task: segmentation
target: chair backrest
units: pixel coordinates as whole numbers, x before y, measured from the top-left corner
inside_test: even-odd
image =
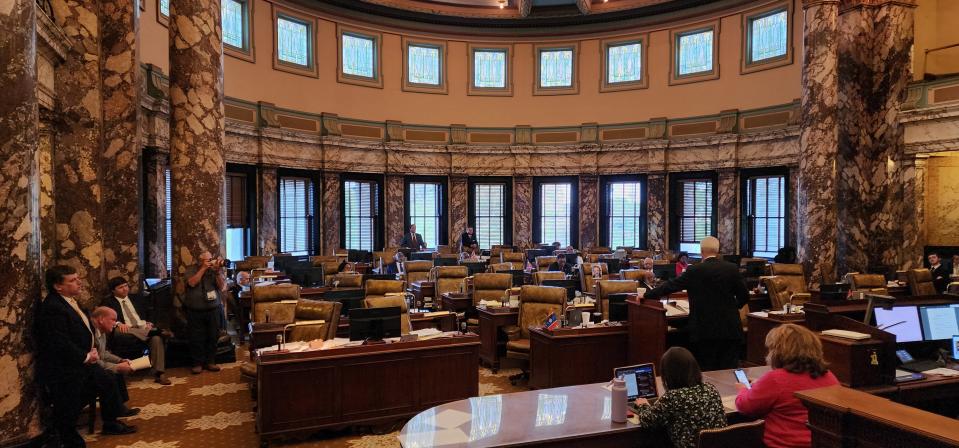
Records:
[[[512,275],[507,273],[478,273],[473,276],[472,283],[472,300],[474,305],[478,305],[482,300],[493,301],[502,301],[503,297],[507,294],[506,291],[512,287]]]
[[[769,265],[771,275],[779,277],[785,282],[788,290],[792,293],[808,293],[808,289],[803,267],[801,264],[773,263]]]
[[[301,299],[297,301],[295,312],[295,319],[298,324],[291,328],[290,341],[309,341],[317,339],[326,340],[335,338],[343,303],[335,302]],[[316,321],[323,320],[324,324],[303,324],[303,321]]]
[[[443,294],[449,292],[459,292],[463,287],[465,290],[465,279],[468,275],[468,268],[465,266],[440,266],[432,268],[431,275],[435,282],[435,297],[438,298]]]
[[[609,294],[636,293],[638,286],[638,282],[634,280],[602,280],[598,282],[598,300],[603,320],[609,320]]]
[[[450,245],[437,245],[436,249],[436,253],[439,254],[451,254],[456,253]]]
[[[535,258],[536,266],[537,271],[547,271],[551,264],[557,261],[557,256],[538,256]]]
[[[242,261],[238,261],[234,262],[234,271],[236,272],[247,271],[251,271],[258,268],[265,268],[265,263],[262,267],[258,262],[252,261],[244,260]]]
[[[498,257],[501,253],[510,251],[513,249],[507,245],[492,245],[490,252],[490,257]]]
[[[911,294],[915,296],[932,295],[936,295],[937,291],[933,282],[931,271],[923,268],[913,269],[908,271],[908,281],[910,288]]]
[[[363,274],[358,274],[338,273],[333,276],[329,286],[332,286],[332,281],[338,282],[336,286],[340,288],[349,287],[359,287],[363,286]]]
[[[501,262],[513,262],[518,263],[525,264],[526,259],[524,253],[520,252],[511,252],[505,251],[500,254],[501,258]]]
[[[780,276],[762,277],[763,283],[767,290],[772,309],[777,310],[782,310],[785,304],[789,302],[791,295],[787,281]]]
[[[612,253],[612,251],[610,247],[602,246],[597,246],[589,249],[588,248],[588,253],[593,254],[608,254]]]
[[[711,429],[707,429],[700,431],[697,441],[697,448],[726,447],[749,448],[760,448],[765,446],[763,441],[764,429],[764,420],[757,420],[757,421],[735,424],[723,428]]]
[[[533,283],[536,285],[542,285],[544,280],[561,280],[565,279],[565,273],[561,271],[537,271],[532,274]]]
[[[652,257],[652,251],[646,250],[633,250],[630,254],[630,258],[633,259],[643,259],[648,257]]]
[[[946,291],[944,291],[948,294],[959,294],[959,282],[950,282],[947,286]]]
[[[289,323],[294,321],[296,301],[300,298],[300,286],[289,283],[262,285],[252,287],[252,322],[265,322],[268,310],[271,322],[284,323]]]
[[[853,274],[849,276],[851,288],[853,290],[861,290],[878,293],[886,295],[888,291],[886,287],[886,281],[884,276],[880,274]]]
[[[373,263],[376,268],[381,269],[386,265],[390,264],[394,262],[394,258],[397,251],[395,250],[386,250],[382,251],[373,251]]]
[[[386,280],[370,279],[365,284],[365,297],[376,296],[382,296],[388,293],[400,293],[404,292],[404,282],[400,280]]]
[[[331,284],[334,275],[336,275],[339,269],[340,261],[336,256],[311,256],[310,260],[313,265],[314,266],[323,268],[324,276],[324,284],[329,285]]]
[[[400,307],[401,311],[401,334],[408,334],[411,329],[411,325],[407,302],[403,297],[373,297],[364,299],[364,308],[371,308]],[[370,280],[368,283],[376,280]]]
[[[506,262],[508,263],[500,263],[490,264],[488,270],[495,273],[500,272],[508,271],[512,269],[512,263]]]
[[[565,308],[567,295],[566,288],[546,286],[524,285],[521,289],[519,299],[518,325],[521,332],[521,338],[529,339],[529,326],[541,326],[553,312],[559,319]]]
[[[593,285],[595,281],[592,276],[592,265],[597,264],[601,267],[602,277],[600,280],[608,280],[608,268],[606,263],[589,263],[585,262],[580,265],[580,271],[581,291],[584,293],[593,293]]]
[[[648,281],[652,275],[652,273],[643,269],[627,269],[619,271],[623,280]]]
[[[430,275],[430,271],[433,267],[432,261],[424,260],[412,260],[403,262],[404,266],[405,278],[408,283],[419,281],[428,280]]]
[[[267,267],[268,263],[272,257],[270,256],[246,256],[243,261],[255,263],[257,268],[263,268]]]

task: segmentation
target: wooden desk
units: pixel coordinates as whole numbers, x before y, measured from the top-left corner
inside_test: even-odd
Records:
[[[411,314],[410,318],[411,324],[411,330],[416,330],[428,328],[435,328],[441,331],[453,331],[457,330],[456,325],[456,315],[452,313],[447,313],[449,314],[428,317],[423,315]]]
[[[465,313],[469,314],[473,306],[473,302],[471,297],[464,293],[452,292],[446,292],[441,295],[442,308],[456,313]]]
[[[659,300],[642,299],[641,301],[633,300],[627,300],[629,329],[628,364],[655,363],[659,369],[658,363],[668,347],[667,338],[672,334],[678,333],[675,329],[670,331],[670,324],[686,320],[689,315],[666,316],[666,310]]]
[[[607,381],[612,378],[613,369],[626,365],[628,332],[628,327],[624,325],[588,328],[563,328],[555,330],[531,329],[530,334],[530,375],[528,384],[531,389],[539,389]]]
[[[747,314],[746,351],[746,361],[754,365],[764,365],[767,352],[765,344],[765,340],[768,333],[773,329],[785,323],[803,324],[805,316],[799,313],[794,313],[787,315],[771,315],[767,317],[762,317],[751,314]]]
[[[272,346],[277,344],[276,336],[284,333],[284,328],[287,323],[278,323],[271,322],[267,323],[250,323],[249,341],[250,359],[253,359],[255,351],[260,348]]]
[[[435,297],[435,283],[430,281],[422,280],[413,282],[408,286],[407,291],[414,295],[415,303],[419,306],[426,303],[424,299],[428,297],[432,299]],[[434,308],[437,305],[433,304]]]
[[[479,339],[474,335],[458,337],[342,348],[297,353],[263,354],[257,358],[258,372],[257,378],[258,396],[256,423],[262,445],[282,435],[308,434],[324,428],[372,424],[406,418],[433,406],[478,395],[478,359]]]
[[[812,434],[812,446],[825,448],[859,446],[874,447],[892,446],[917,448],[934,447],[959,447],[959,426],[955,419],[945,417],[893,402],[886,399],[840,386],[796,392],[795,396],[808,408],[808,425]]]
[[[501,333],[500,328],[511,325],[516,325],[518,317],[518,308],[478,308],[477,311],[481,343],[480,354],[480,361],[489,366],[494,373],[498,372],[500,363],[499,360],[501,351],[505,352],[506,338],[505,333]]]
[[[604,383],[598,383],[471,398],[444,404],[420,413],[407,422],[399,436],[402,447],[439,446],[438,432],[443,431],[444,446],[468,447],[472,448],[513,446],[536,447],[624,447],[645,446],[662,447],[668,444],[662,433],[642,429],[631,423],[614,423],[610,421],[610,394]],[[732,397],[737,393],[733,371],[703,372],[704,380],[714,385],[723,397]],[[457,426],[446,428],[437,426],[437,417],[446,411],[468,414],[469,418]],[[752,378],[762,376],[769,368],[749,368],[747,374]],[[734,421],[739,418],[734,409],[727,408],[727,417]]]

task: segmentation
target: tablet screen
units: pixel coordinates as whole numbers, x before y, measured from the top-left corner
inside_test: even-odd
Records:
[[[642,365],[616,368],[614,372],[615,377],[619,378],[624,380],[626,386],[628,399],[631,401],[637,398],[652,398],[657,397],[656,379],[653,364],[644,364]]]

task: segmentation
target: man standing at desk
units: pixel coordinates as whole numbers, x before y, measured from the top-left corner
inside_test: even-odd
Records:
[[[705,371],[738,368],[738,355],[743,339],[742,326],[738,310],[748,302],[748,291],[736,265],[719,259],[719,239],[709,236],[700,241],[703,262],[691,266],[680,276],[644,294],[645,299],[656,299],[683,290],[687,290],[689,301],[689,324],[690,340],[694,347],[694,352],[699,363]]]
[[[416,233],[416,224],[410,224],[408,232],[404,236],[400,243],[400,247],[405,247],[413,250],[414,251],[420,251],[425,249],[426,245],[421,234]]]

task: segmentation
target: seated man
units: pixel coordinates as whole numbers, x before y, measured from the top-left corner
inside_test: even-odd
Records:
[[[126,384],[125,375],[134,372],[130,360],[118,356],[109,351],[107,347],[107,336],[112,333],[117,323],[117,315],[110,307],[99,306],[91,314],[91,323],[94,328],[95,345],[98,355],[97,364],[105,370],[114,374],[121,401],[125,403],[129,400]],[[131,410],[124,410],[120,415],[134,415],[140,411],[135,408]]]
[[[397,251],[394,255],[392,262],[385,265],[385,274],[400,274],[400,266],[407,260],[403,252]]]
[[[109,343],[112,352],[123,358],[139,358],[148,347],[155,382],[164,385],[172,384],[164,375],[165,367],[165,344],[164,337],[173,336],[168,330],[160,330],[152,323],[141,318],[141,314],[137,312],[136,307],[129,294],[129,285],[123,277],[113,277],[108,284],[113,293],[103,301],[102,305],[112,309],[116,314],[117,325],[113,331]]]
[[[478,245],[474,243],[472,245],[464,247],[463,251],[460,255],[460,261],[480,261],[480,255]]]
[[[563,272],[567,275],[572,275],[573,271],[572,266],[567,263],[565,254],[557,254],[557,260],[549,265],[547,271],[559,271]]]

